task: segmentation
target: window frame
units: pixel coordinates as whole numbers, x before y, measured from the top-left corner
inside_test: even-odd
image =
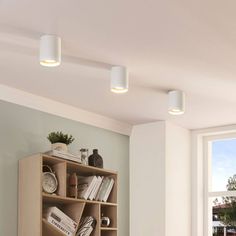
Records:
[[[197,130],[192,131],[192,236],[209,236],[209,220],[210,220],[208,207],[210,204],[208,203],[209,197],[208,191],[209,181],[208,183],[209,178],[208,173],[209,175],[209,147],[205,148],[209,143],[209,141],[236,138],[236,125],[229,126],[219,127],[207,129]],[[236,192],[232,191],[232,192],[227,191],[230,196],[236,196]],[[222,194],[222,192],[213,192],[212,195],[217,196],[214,194]],[[224,191],[223,193],[225,197],[226,196]]]
[[[204,169],[204,236],[212,236],[212,225],[211,227],[212,219],[212,209],[211,198],[216,197],[232,196],[236,196],[236,191],[210,191],[212,173],[211,175],[211,173],[212,149],[212,142],[216,141],[236,139],[236,133],[230,133],[232,134],[215,135],[204,137],[203,142],[203,147],[204,157],[203,161]]]

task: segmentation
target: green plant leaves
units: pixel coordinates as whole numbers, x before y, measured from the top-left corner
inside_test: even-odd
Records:
[[[57,131],[59,132],[52,132],[48,135],[47,139],[53,144],[54,143],[60,142],[58,143],[65,143],[67,145],[71,144],[74,140],[73,136],[72,135],[64,134],[60,131],[61,132]]]

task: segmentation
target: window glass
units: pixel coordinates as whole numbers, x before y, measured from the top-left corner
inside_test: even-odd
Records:
[[[227,139],[225,140],[213,141],[212,143],[211,154],[211,186],[210,191],[221,191],[236,190],[236,139]]]

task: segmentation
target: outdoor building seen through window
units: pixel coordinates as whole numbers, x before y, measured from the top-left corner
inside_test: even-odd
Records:
[[[209,145],[210,152],[209,153],[209,163],[208,184],[208,205],[209,203],[208,210],[209,222],[212,226],[209,226],[209,236],[236,236],[236,139],[227,139],[223,140],[210,141]]]

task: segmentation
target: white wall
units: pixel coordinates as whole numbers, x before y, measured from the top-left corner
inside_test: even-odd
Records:
[[[166,125],[166,172],[165,174],[166,190],[166,236],[172,236],[176,235],[183,236],[189,236],[191,231],[191,166],[190,139],[191,141],[190,132],[187,130],[167,122]]]
[[[134,126],[130,139],[130,236],[141,236],[145,235],[152,236],[176,236],[174,235],[189,236],[191,233],[191,195],[190,170],[191,166],[190,161],[190,132],[187,130],[167,122],[163,121],[141,125]]]
[[[165,164],[165,122],[160,122],[156,123],[153,123],[135,126],[132,131],[130,139],[130,212],[131,216],[130,221],[130,236],[154,236],[158,235],[163,236],[165,228],[164,226],[165,218],[165,180],[164,176],[165,170],[164,166]]]

